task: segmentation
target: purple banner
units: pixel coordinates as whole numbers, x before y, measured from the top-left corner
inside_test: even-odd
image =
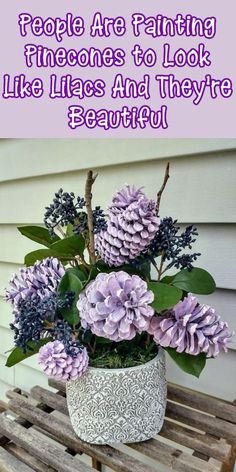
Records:
[[[171,2],[150,0],[146,2],[135,0],[112,2],[107,0],[84,2],[55,0],[36,2],[28,0],[12,0],[5,4],[1,17],[0,44],[1,69],[0,76],[0,107],[1,137],[95,137],[165,138],[236,137],[235,117],[236,103],[234,88],[236,67],[234,59],[236,7],[235,0],[229,0],[225,3],[210,0],[206,1],[180,0]]]

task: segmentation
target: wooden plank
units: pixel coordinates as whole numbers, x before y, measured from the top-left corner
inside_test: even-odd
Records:
[[[27,452],[27,451],[20,447],[15,445],[14,443],[9,443],[4,446],[4,447],[9,453],[30,467],[36,472],[56,472],[54,468],[50,467],[34,457]]]
[[[155,439],[151,439],[151,440],[141,443],[128,444],[128,446],[137,451],[153,459],[158,461],[174,470],[178,472],[220,472],[220,468],[214,466],[200,459],[194,457],[189,454],[182,451],[174,448],[166,444],[160,442]]]
[[[208,435],[190,429],[178,424],[165,419],[162,429],[159,433],[159,435],[176,443],[184,446],[221,461],[226,461],[230,457],[231,451],[231,446],[225,442],[224,443]],[[192,425],[187,425],[190,427]]]
[[[193,427],[216,436],[223,438],[233,443],[236,442],[236,425],[228,423],[224,420],[219,419],[188,408],[183,407],[183,406],[178,404],[172,403],[168,401],[167,403],[166,416],[177,421],[182,423],[191,425]]]
[[[34,472],[34,470],[17,459],[13,456],[7,451],[2,448],[0,448],[0,471],[3,472]]]
[[[228,421],[236,424],[236,407],[232,404],[223,401],[202,393],[169,383],[168,386],[168,399],[181,404],[189,406],[198,410],[200,410]]]
[[[167,404],[167,410],[166,415],[170,418],[183,423],[202,430],[209,433],[232,441],[232,442],[236,441],[236,426],[232,425],[227,422],[223,420],[212,417],[195,411],[185,407],[169,402]],[[59,390],[65,391],[65,386],[59,382],[55,382],[54,380],[50,380],[49,383],[52,388],[56,388]],[[209,397],[213,403],[215,400],[213,397]],[[230,411],[232,407],[234,412],[235,406],[231,406]],[[216,405],[219,407],[219,405],[216,400]],[[170,388],[170,392],[174,390]],[[230,412],[226,409],[228,414]],[[222,401],[223,405],[226,404]]]
[[[27,451],[46,464],[55,468],[59,472],[74,472],[73,457],[67,454],[59,448],[43,439],[32,429],[28,430],[7,418],[2,417],[0,425],[0,432],[6,436],[18,445],[27,450]],[[80,472],[92,472],[92,468],[81,462],[80,467]]]
[[[31,427],[32,425],[32,423],[23,418],[22,418],[18,416],[13,421],[27,429]],[[12,398],[11,395],[18,394],[22,395],[22,390],[17,388],[13,390],[15,391],[9,390],[5,393],[8,398]],[[3,435],[0,435],[0,445],[3,446],[4,446],[9,443],[9,439]],[[38,408],[48,412],[49,414],[52,410],[49,406],[41,404],[40,404],[36,406],[38,407]],[[7,404],[7,409],[9,406],[9,404]]]
[[[1,413],[7,410],[8,406],[7,403],[1,400],[0,401],[0,413]]]
[[[160,435],[192,449],[195,449],[200,452],[216,458],[223,461],[226,460],[230,453],[231,447],[225,443],[224,447],[221,443],[219,449],[219,441],[209,436],[204,435],[198,432],[185,428],[167,420],[165,422]],[[32,389],[31,393],[32,397],[41,402],[43,402],[50,406],[54,406],[54,408],[64,414],[68,414],[68,410],[65,398],[59,396],[40,387],[37,386]],[[57,388],[61,388],[59,384]]]
[[[33,406],[28,399],[22,397],[14,392],[14,398],[9,403],[9,409],[23,417],[35,425],[52,434],[57,441],[78,453],[82,452],[96,459],[103,464],[113,469],[117,472],[156,472],[156,469],[140,461],[133,458],[127,454],[117,450],[110,446],[98,446],[89,444],[84,442],[77,437],[68,421],[68,417],[65,416],[65,420],[63,420],[63,415],[61,415],[60,419],[46,413]]]
[[[67,404],[65,398],[54,393],[39,386],[36,386],[31,389],[31,397],[38,401],[44,403],[54,409],[66,415],[68,415],[68,409]]]
[[[66,392],[66,384],[62,382],[56,380],[52,378],[49,378],[48,383],[48,384],[50,387],[62,392],[63,393],[65,394]]]
[[[99,472],[102,472],[102,466],[101,462],[96,459],[97,458],[92,458],[92,467]]]

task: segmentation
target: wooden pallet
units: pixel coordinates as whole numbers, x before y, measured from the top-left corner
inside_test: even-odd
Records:
[[[162,470],[161,464],[174,471],[183,472],[232,472],[236,454],[236,405],[231,403],[171,384],[168,385],[168,398],[165,422],[161,432],[157,438],[141,443],[125,445],[120,451],[116,447],[91,445],[80,440],[75,434],[69,421],[65,393],[65,386],[55,381],[50,381],[50,386],[56,389],[56,393],[37,386],[33,387],[29,395],[17,390],[7,392],[8,404],[0,402],[0,472],[91,472],[95,470],[101,471],[103,463],[115,472],[157,472]],[[90,464],[84,463],[82,453],[92,458]]]

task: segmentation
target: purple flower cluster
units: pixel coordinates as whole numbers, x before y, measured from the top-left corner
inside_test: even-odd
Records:
[[[48,343],[40,349],[39,356],[39,363],[47,375],[63,381],[67,381],[76,379],[82,375],[86,370],[88,366],[88,355],[85,348],[72,340],[72,330],[62,319],[60,322],[65,328],[60,328],[59,320],[56,319],[57,310],[61,308],[65,308],[70,306],[73,299],[73,293],[65,294],[65,300],[58,299],[56,292],[59,282],[65,273],[65,267],[55,258],[48,258],[40,262],[36,262],[33,266],[21,269],[19,275],[14,275],[10,282],[10,287],[6,292],[6,299],[14,306],[15,324],[10,325],[15,333],[15,345],[26,351],[29,341],[39,342],[47,331],[44,323],[48,318],[54,327],[48,331],[48,335],[52,335],[56,338],[61,338]]]
[[[114,341],[130,340],[134,338],[136,334],[147,330],[149,326],[150,320],[154,313],[153,309],[150,305],[154,298],[153,292],[148,290],[146,282],[136,275],[130,275],[122,270],[118,272],[104,273],[99,274],[96,279],[88,284],[84,292],[80,294],[77,306],[80,313],[81,323],[84,328],[90,328],[93,333],[98,336],[107,338]]]
[[[51,292],[55,292],[59,282],[65,272],[64,267],[58,259],[54,258],[47,258],[39,262],[36,262],[33,266],[21,268],[19,274],[20,275],[14,274],[10,281],[10,287],[6,291],[6,300],[16,307],[20,300],[24,300],[30,297],[34,294],[36,294],[41,298],[48,296]]]
[[[154,316],[150,324],[149,333],[154,335],[155,342],[163,347],[168,347],[175,348],[177,352],[185,352],[192,355],[197,355],[203,352],[209,357],[216,357],[222,351],[227,351],[227,345],[231,338],[233,333],[229,331],[227,322],[221,321],[220,317],[213,308],[203,304],[199,304],[197,298],[189,294],[184,300],[179,302],[170,312],[168,317]]]
[[[39,364],[43,370],[48,376],[64,382],[77,379],[83,375],[86,371],[88,367],[88,356],[86,348],[80,349],[79,348],[76,356],[71,356],[66,352],[63,342],[57,340],[48,343],[40,348],[38,359]]]
[[[147,198],[141,190],[134,187],[127,186],[115,195],[109,208],[108,220],[107,225],[107,229],[100,231],[96,238],[96,248],[102,259],[110,266],[120,266],[136,258],[148,246],[155,236],[159,226],[160,220],[156,214],[154,201]]]

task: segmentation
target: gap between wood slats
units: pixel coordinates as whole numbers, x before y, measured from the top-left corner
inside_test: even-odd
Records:
[[[198,432],[194,431],[183,425],[178,425],[175,423],[165,420],[164,426],[158,436],[162,436],[175,442],[191,449],[195,449],[210,456],[222,461],[226,460],[230,451],[230,446],[226,444],[219,444],[217,440]],[[31,396],[38,401],[46,404],[60,412],[68,416],[68,410],[65,398],[40,387],[36,386],[31,391]],[[186,426],[191,426],[190,424]]]
[[[97,459],[104,464],[118,472],[125,470],[127,472],[154,472],[155,469],[148,465],[144,464],[140,461],[134,459],[128,455],[115,449],[110,446],[101,446],[91,445],[82,441],[77,437],[72,428],[66,421],[53,417],[46,413],[32,406],[27,399],[20,398],[20,395],[14,395],[14,399],[10,401],[9,406],[10,410],[25,418],[33,424],[42,428],[52,434],[57,441],[74,450],[77,452],[83,452],[88,455]]]

